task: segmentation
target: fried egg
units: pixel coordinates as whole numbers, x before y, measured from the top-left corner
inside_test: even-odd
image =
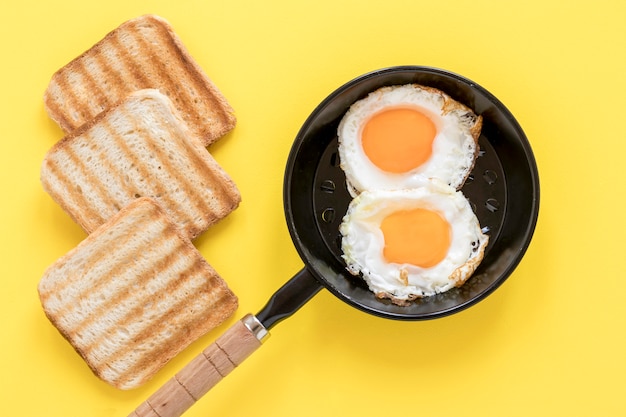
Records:
[[[351,106],[338,125],[339,154],[341,167],[345,172],[348,189],[353,197],[365,189],[406,189],[418,187],[428,178],[437,178],[456,189],[461,187],[473,167],[478,151],[478,141],[483,120],[470,109],[439,90],[414,84],[406,84],[379,88]]]
[[[341,224],[343,258],[350,273],[362,276],[371,291],[379,298],[387,298],[397,305],[405,305],[414,299],[434,295],[462,285],[473,273],[483,258],[489,238],[481,230],[478,220],[465,196],[450,186],[437,180],[430,180],[418,188],[398,190],[365,190],[352,200]]]

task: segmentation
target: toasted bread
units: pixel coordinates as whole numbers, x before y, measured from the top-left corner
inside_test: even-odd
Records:
[[[157,90],[147,89],[132,93],[122,102],[99,115],[56,143],[45,156],[41,169],[41,181],[44,188],[61,207],[89,234],[137,197],[147,196],[156,199],[187,237],[194,238],[235,209],[241,200],[240,192],[232,180],[177,115],[170,100]]]
[[[113,386],[123,389],[138,387],[154,375],[161,367],[195,340],[217,326],[234,313],[238,304],[237,298],[224,281],[173,223],[153,199],[140,198],[127,206],[46,270],[38,286],[41,303],[48,318],[81,356],[96,375]]]
[[[129,93],[140,89],[155,88],[170,97],[182,117],[206,147],[234,128],[236,121],[233,110],[226,99],[193,58],[166,20],[154,15],[144,15],[126,22],[119,26],[88,50],[57,71],[53,76],[44,94],[44,104],[49,115],[68,134],[103,111],[121,101]]]

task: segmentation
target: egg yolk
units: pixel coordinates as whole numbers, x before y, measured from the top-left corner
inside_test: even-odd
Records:
[[[381,229],[383,233],[385,243],[383,251],[384,258],[389,262],[398,263],[406,263],[425,268],[431,267],[437,264],[445,258],[451,243],[451,227],[445,218],[437,212],[422,208],[397,211],[385,217],[381,223]]]
[[[418,167],[430,158],[432,151],[432,146],[436,133],[436,127],[432,120],[418,109],[405,107],[395,107],[380,112],[372,116],[364,125],[361,135],[363,150],[372,163],[382,170],[391,173],[404,173]]]

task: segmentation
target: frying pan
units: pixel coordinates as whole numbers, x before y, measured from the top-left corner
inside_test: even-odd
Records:
[[[170,417],[179,416],[262,344],[269,334],[268,330],[297,310],[321,289],[325,288],[349,305],[376,316],[400,320],[424,320],[445,316],[462,310],[485,298],[506,280],[520,262],[531,240],[537,220],[539,205],[539,183],[536,163],[529,143],[523,131],[513,116],[499,100],[479,85],[459,75],[437,68],[418,66],[400,66],[373,71],[346,83],[323,100],[305,122],[294,141],[287,163],[284,181],[284,209],[291,238],[305,266],[273,295],[263,309],[256,315],[249,314],[236,323],[135,410],[130,416],[149,416]],[[381,86],[416,83],[440,89],[483,116],[483,129],[479,139],[480,151],[474,168],[462,189],[476,214],[483,229],[490,237],[483,261],[470,279],[462,286],[437,295],[416,300],[408,306],[399,306],[375,297],[360,278],[348,273],[341,258],[341,240],[338,227],[351,199],[347,191],[343,172],[339,166],[336,131],[340,120],[351,104]]]

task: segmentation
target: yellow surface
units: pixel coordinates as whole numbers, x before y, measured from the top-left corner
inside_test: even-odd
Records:
[[[258,311],[274,291],[302,266],[289,237],[281,208],[283,171],[291,144],[304,119],[327,94],[343,83],[369,70],[400,64],[430,65],[457,72],[484,86],[507,105],[527,133],[538,162],[542,189],[540,217],[531,248],[511,278],[488,299],[457,315],[428,322],[396,322],[370,316],[352,309],[323,290],[295,315],[275,327],[267,343],[188,412],[186,416],[331,416],[335,415],[512,416],[617,416],[626,414],[626,289],[624,156],[626,152],[624,109],[626,89],[626,3],[618,0],[580,1],[394,1],[374,2],[325,0],[305,1],[73,1],[61,0],[53,2],[15,1],[3,5],[0,17],[0,104],[1,234],[0,291],[1,352],[0,359],[0,414],[10,416],[124,416],[243,314]],[[39,183],[39,166],[46,151],[63,135],[46,114],[41,99],[51,74],[125,20],[147,12],[158,13],[170,21],[196,59],[232,103],[238,117],[238,127],[210,150],[240,186],[244,201],[238,210],[195,242],[198,248],[241,298],[239,312],[226,325],[202,338],[173,360],[148,385],[133,391],[118,391],[97,379],[45,318],[35,288],[45,268],[84,238],[84,233],[47,197]]]

